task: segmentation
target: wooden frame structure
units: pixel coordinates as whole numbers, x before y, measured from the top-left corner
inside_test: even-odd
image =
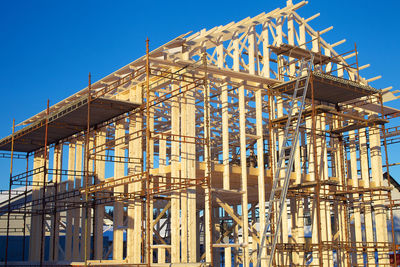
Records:
[[[306,23],[317,16],[304,19],[295,11],[305,5],[305,0],[293,5],[289,0],[286,6],[251,18],[191,34],[185,34],[150,52],[148,46],[146,55],[93,84],[89,81],[88,87],[22,123],[25,127],[0,141],[0,149],[11,151],[10,160],[26,158],[28,168],[24,174],[13,175],[11,162],[9,201],[0,209],[7,218],[7,237],[12,234],[10,223],[12,216],[22,216],[25,237],[28,215],[30,224],[29,264],[91,265],[170,266],[247,266],[256,264],[260,238],[268,211],[265,206],[269,193],[287,116],[287,103],[300,59],[314,55],[314,64],[295,161],[274,261],[274,266],[376,266],[390,266],[389,255],[397,251],[395,245],[388,241],[387,216],[393,221],[390,188],[383,186],[381,146],[383,142],[387,167],[386,133],[392,133],[392,141],[398,134],[384,127],[388,118],[398,115],[391,108],[383,106],[383,92],[367,85],[374,80],[361,77],[357,49],[341,54],[334,49],[344,41],[330,44],[321,37],[330,28],[316,32]],[[103,232],[105,219],[112,221],[113,242],[105,243]],[[26,186],[21,194],[12,195],[12,186]]]

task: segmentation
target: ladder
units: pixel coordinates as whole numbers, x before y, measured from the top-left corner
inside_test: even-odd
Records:
[[[279,157],[275,173],[273,179],[273,183],[268,204],[268,213],[266,217],[266,222],[259,247],[257,259],[257,267],[261,267],[261,260],[267,260],[268,266],[272,266],[274,255],[279,234],[282,216],[282,212],[287,212],[284,208],[291,174],[296,147],[299,137],[299,129],[301,122],[302,114],[305,108],[305,100],[313,63],[313,57],[311,54],[311,58],[301,60],[297,75],[299,78],[296,79],[294,90],[292,96],[288,97],[289,101],[288,116],[285,127],[283,141],[280,148]],[[266,257],[262,256],[264,248],[266,251]],[[272,233],[271,229],[272,223],[275,231]],[[274,222],[271,223],[271,218],[273,214]],[[284,171],[284,175],[281,176],[281,171]]]

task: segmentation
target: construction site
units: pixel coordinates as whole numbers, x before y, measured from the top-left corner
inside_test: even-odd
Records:
[[[4,249],[1,260],[4,266],[271,266],[400,266],[400,258],[394,228],[394,214],[400,206],[400,200],[393,197],[389,177],[390,157],[387,146],[400,142],[400,126],[387,126],[391,119],[399,117],[400,111],[385,104],[399,98],[391,88],[378,89],[369,84],[380,77],[365,78],[361,71],[370,65],[359,66],[358,46],[335,40],[324,40],[323,35],[332,29],[314,29],[307,23],[319,15],[304,19],[298,10],[308,3],[288,0],[286,6],[235,22],[194,33],[184,34],[155,49],[150,49],[152,40],[139,40],[147,50],[145,55],[96,82],[92,82],[89,74],[87,87],[38,113],[13,127],[12,133],[0,140],[0,157],[10,161],[9,190],[1,191],[0,224]],[[16,173],[12,166],[17,161],[26,164],[25,172]]]

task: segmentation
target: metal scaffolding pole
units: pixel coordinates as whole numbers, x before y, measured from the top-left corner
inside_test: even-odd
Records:
[[[7,266],[8,259],[8,255],[9,235],[10,220],[11,208],[11,198],[12,180],[13,164],[14,144],[15,121],[15,119],[13,119],[12,128],[12,132],[11,151],[10,170],[9,193],[8,191],[8,205],[7,222],[6,237],[5,256],[5,266]]]

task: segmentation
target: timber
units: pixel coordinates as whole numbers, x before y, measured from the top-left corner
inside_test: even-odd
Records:
[[[243,266],[395,266],[398,251],[394,241],[394,231],[387,231],[388,225],[393,224],[393,211],[397,206],[391,196],[392,187],[384,183],[384,173],[389,174],[389,155],[387,145],[399,142],[400,128],[391,126],[391,119],[400,115],[397,109],[386,106],[383,100],[398,100],[395,91],[376,89],[370,84],[378,78],[364,78],[358,65],[359,55],[356,47],[346,50],[337,48],[346,40],[329,42],[320,36],[331,29],[314,30],[308,23],[320,14],[304,19],[298,13],[306,1],[294,4],[289,0],[286,6],[260,15],[199,32],[183,34],[114,72],[60,102],[18,124],[19,129],[0,140],[1,157],[27,161],[27,171],[15,175],[11,164],[10,189],[23,186],[23,190],[7,190],[8,199],[0,204],[0,220],[7,220],[7,224],[0,224],[8,239],[19,234],[29,238],[28,256],[11,262],[6,248],[5,263],[10,266]],[[283,196],[282,204],[269,204],[268,199]],[[262,244],[264,238],[267,243],[275,242],[273,252]],[[292,134],[296,136],[292,144],[282,144]],[[285,132],[288,121],[299,126]],[[303,69],[304,62],[309,62],[309,69]],[[305,88],[300,94],[295,93],[300,87]]]

